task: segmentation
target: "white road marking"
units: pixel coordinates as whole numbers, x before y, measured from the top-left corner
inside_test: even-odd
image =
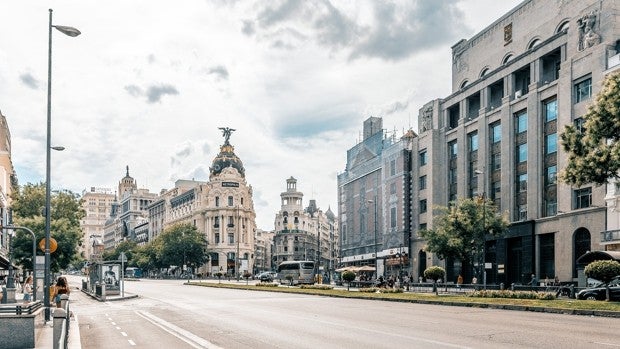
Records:
[[[138,315],[144,318],[148,321],[159,327],[195,348],[221,349],[221,348],[205,339],[195,335],[192,333],[181,328],[158,317],[150,313],[142,311],[135,311]]]
[[[620,347],[620,344],[609,343],[601,342],[593,342],[593,343],[601,345],[617,347]]]
[[[119,330],[122,328],[118,326],[117,327],[116,325],[116,329]]]
[[[127,337],[127,333],[125,332],[121,332],[122,335],[126,337]]]
[[[133,346],[137,345],[136,344],[133,340],[128,340],[129,344]]]
[[[115,322],[111,322],[111,323],[114,327],[116,324]]]

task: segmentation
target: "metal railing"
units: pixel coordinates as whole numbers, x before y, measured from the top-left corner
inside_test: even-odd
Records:
[[[33,314],[39,309],[43,307],[42,301],[33,301],[33,302],[25,304],[0,305],[0,314],[21,315]]]

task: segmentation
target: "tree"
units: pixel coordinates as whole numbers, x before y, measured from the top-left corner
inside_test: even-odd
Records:
[[[589,263],[586,267],[584,271],[585,275],[588,277],[600,280],[605,283],[606,291],[606,300],[609,301],[610,299],[610,295],[609,282],[617,276],[620,275],[620,263],[616,261],[612,260],[600,260]]]
[[[594,104],[590,105],[587,112],[583,117],[583,125],[566,125],[561,136],[561,145],[568,155],[568,161],[566,166],[560,173],[560,179],[569,184],[580,186],[586,183],[594,183],[598,185],[607,183],[610,178],[619,179],[620,161],[620,71],[607,76],[603,83],[602,89],[597,95]]]
[[[458,259],[465,265],[471,265],[470,263],[481,258],[484,248],[486,234],[494,236],[503,236],[507,230],[508,221],[505,216],[498,215],[495,207],[490,200],[478,198],[462,198],[449,207],[438,207],[433,224],[434,229],[419,231],[420,236],[426,240],[426,250],[435,253],[442,259]],[[478,272],[481,273],[483,265],[479,265]]]
[[[52,192],[51,200],[51,216],[50,235],[59,243],[56,251],[50,254],[51,258],[50,269],[56,272],[67,267],[80,258],[77,252],[77,246],[81,244],[82,232],[80,226],[80,221],[85,215],[78,195],[66,190]],[[35,233],[37,244],[45,235],[45,187],[44,183],[34,184],[28,183],[12,193],[12,201],[13,225],[27,227]],[[32,237],[28,232],[18,231],[12,245],[14,258],[18,264],[27,269],[32,269]],[[43,255],[43,251],[38,250],[37,254]]]
[[[432,266],[427,268],[424,272],[424,277],[427,279],[432,279],[433,281],[433,292],[435,292],[438,296],[437,282],[438,280],[443,278],[445,275],[445,270],[442,268],[438,266]]]
[[[351,282],[355,279],[356,275],[353,271],[347,270],[345,270],[342,274],[342,278],[346,283],[347,281],[347,291],[348,289],[349,291]]]
[[[177,266],[188,265],[196,268],[206,263],[209,258],[207,251],[207,242],[203,234],[198,231],[196,227],[188,223],[177,224],[167,229],[154,240],[155,248],[157,252],[157,258],[162,265],[167,266],[173,265]]]

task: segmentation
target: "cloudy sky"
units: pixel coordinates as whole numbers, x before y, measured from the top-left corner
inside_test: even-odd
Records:
[[[417,111],[427,101],[450,94],[451,46],[462,38],[469,38],[521,2],[517,0],[427,0],[380,1],[296,0],[259,1],[193,0],[178,1],[138,0],[24,1],[0,1],[0,110],[6,117],[12,137],[12,159],[20,184],[45,181],[47,68],[49,8],[53,8],[53,24],[77,27],[83,34],[74,38],[53,31],[52,144],[65,146],[65,152],[52,152],[52,187],[80,192],[92,186],[116,189],[127,165],[140,187],[155,192],[173,187],[177,179],[208,180],[209,167],[224,140],[218,127],[236,128],[230,140],[245,166],[247,181],[253,186],[258,228],[271,230],[287,177],[296,177],[306,205],[313,198],[324,211],[329,207],[337,214],[336,175],[346,167],[346,150],[359,141],[363,121],[370,116],[383,116],[385,129],[399,136],[410,127],[417,132]]]

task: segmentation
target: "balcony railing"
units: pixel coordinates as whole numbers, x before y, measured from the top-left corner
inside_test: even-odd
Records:
[[[620,243],[620,230],[611,230],[609,231],[605,231],[600,233],[601,235],[601,243],[609,243],[611,242]]]

